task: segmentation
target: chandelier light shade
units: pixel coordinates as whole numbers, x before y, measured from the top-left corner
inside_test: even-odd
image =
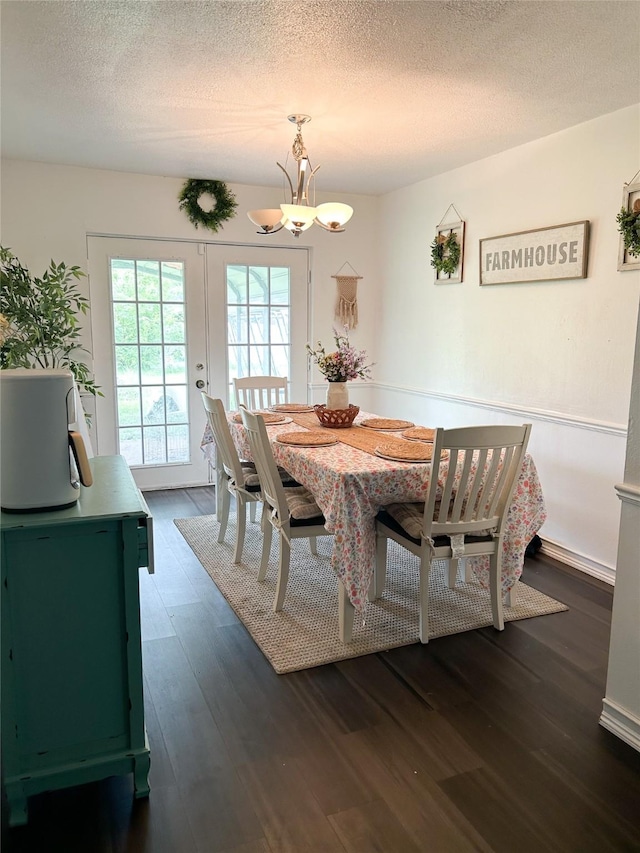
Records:
[[[344,226],[353,214],[353,207],[339,202],[329,202],[321,204],[316,207],[310,201],[311,189],[315,197],[314,177],[320,166],[312,168],[301,134],[302,125],[311,120],[310,116],[300,114],[288,115],[288,120],[297,125],[297,131],[292,147],[292,154],[297,166],[295,185],[285,167],[278,163],[288,182],[290,193],[290,203],[284,203],[277,209],[263,209],[248,211],[248,217],[259,229],[258,234],[274,234],[286,227],[296,238],[315,223],[331,233],[344,232]]]
[[[261,229],[261,233],[269,233],[275,230],[280,230],[283,217],[283,213],[281,209],[258,209],[249,211],[248,216],[253,223]]]

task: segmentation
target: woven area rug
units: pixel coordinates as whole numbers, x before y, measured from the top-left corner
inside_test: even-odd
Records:
[[[389,539],[387,582],[383,598],[367,605],[364,620],[356,614],[352,642],[347,645],[341,644],[338,634],[338,601],[337,580],[330,566],[332,537],[318,538],[318,556],[311,556],[308,539],[293,540],[290,576],[283,610],[277,614],[272,611],[277,576],[278,538],[274,532],[269,571],[263,584],[257,581],[262,539],[259,525],[248,521],[242,565],[232,565],[232,554],[235,531],[232,514],[229,520],[225,544],[217,544],[219,525],[214,515],[174,520],[176,526],[277,673],[285,673],[418,642],[418,575],[416,558]],[[433,565],[430,581],[430,639],[492,625],[489,593],[475,583],[467,584],[460,580],[454,591],[446,585],[446,563],[439,561]],[[568,610],[565,605],[519,582],[514,607],[504,609],[506,622]]]

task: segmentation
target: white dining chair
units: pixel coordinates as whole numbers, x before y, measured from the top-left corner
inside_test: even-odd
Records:
[[[490,591],[493,625],[498,630],[503,630],[504,626],[501,580],[501,565],[505,524],[516,480],[520,473],[531,430],[531,423],[520,426],[506,426],[498,425],[435,430],[431,471],[425,503],[400,503],[387,506],[376,516],[376,562],[372,598],[382,595],[386,578],[387,540],[392,539],[419,558],[419,636],[422,643],[428,643],[429,578],[432,560],[449,560],[448,585],[455,589],[458,559],[488,555],[490,559]],[[441,461],[449,466],[442,489],[437,484]]]
[[[263,418],[245,409],[241,409],[243,423],[246,430],[252,456],[261,483],[264,506],[263,515],[267,513],[269,524],[265,524],[263,531],[263,546],[258,580],[263,581],[267,572],[273,529],[278,532],[280,549],[278,578],[273,608],[276,612],[281,610],[284,603],[289,574],[291,541],[298,538],[309,538],[312,553],[316,553],[315,537],[333,535],[325,528],[325,519],[312,494],[304,487],[284,488],[278,472]]]
[[[253,411],[261,409],[266,409],[276,404],[288,402],[288,382],[287,377],[269,376],[251,376],[233,379],[236,406],[243,405]]]
[[[205,392],[201,392],[203,403],[214,439],[218,456],[217,464],[222,467],[223,476],[216,493],[216,501],[221,503],[220,526],[217,541],[221,544],[224,540],[229,519],[230,499],[232,494],[236,499],[236,537],[233,561],[236,564],[241,562],[246,528],[246,504],[261,501],[260,484],[254,463],[240,461],[230,433],[222,400],[210,397]]]

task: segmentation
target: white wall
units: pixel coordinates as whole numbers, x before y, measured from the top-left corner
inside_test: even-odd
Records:
[[[132,236],[271,246],[311,246],[312,280],[311,339],[331,344],[337,281],[331,277],[347,261],[362,275],[358,295],[360,322],[349,338],[356,347],[372,350],[380,279],[377,252],[377,198],[342,194],[339,199],[353,206],[355,212],[344,234],[330,234],[316,225],[296,239],[285,230],[270,237],[260,237],[245,213],[250,209],[279,206],[283,193],[277,189],[229,184],[238,201],[237,215],[225,223],[217,233],[193,226],[179,208],[178,195],[183,183],[182,179],[95,170],[4,159],[1,165],[1,243],[12,250],[34,275],[41,275],[51,259],[87,269],[87,234]],[[366,405],[370,389],[364,383],[353,393],[354,401]],[[322,395],[322,376],[316,372],[312,379],[317,383],[316,396]],[[90,349],[90,324],[88,320],[82,329]],[[317,202],[335,199],[318,192]]]
[[[377,381],[381,382],[373,402],[376,410],[388,415],[398,412],[428,425],[533,421],[531,448],[545,492],[548,518],[541,532],[549,552],[599,576],[612,580],[615,565],[620,507],[612,485],[622,479],[640,277],[639,271],[616,272],[619,240],[615,217],[621,205],[623,184],[631,180],[640,165],[640,107],[634,106],[397,191],[381,198],[382,304],[378,317]],[[587,279],[479,287],[479,239],[586,219],[592,224]],[[429,249],[438,223],[452,202],[466,222],[464,281],[457,285],[434,284]]]

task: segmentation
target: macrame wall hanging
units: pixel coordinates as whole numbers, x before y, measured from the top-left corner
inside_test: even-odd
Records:
[[[331,276],[337,280],[337,297],[335,313],[335,318],[339,321],[341,326],[345,326],[349,329],[357,328],[358,320],[357,291],[357,282],[362,278],[348,262],[345,262],[335,275]],[[351,268],[353,274],[342,273],[342,270],[347,266]]]

